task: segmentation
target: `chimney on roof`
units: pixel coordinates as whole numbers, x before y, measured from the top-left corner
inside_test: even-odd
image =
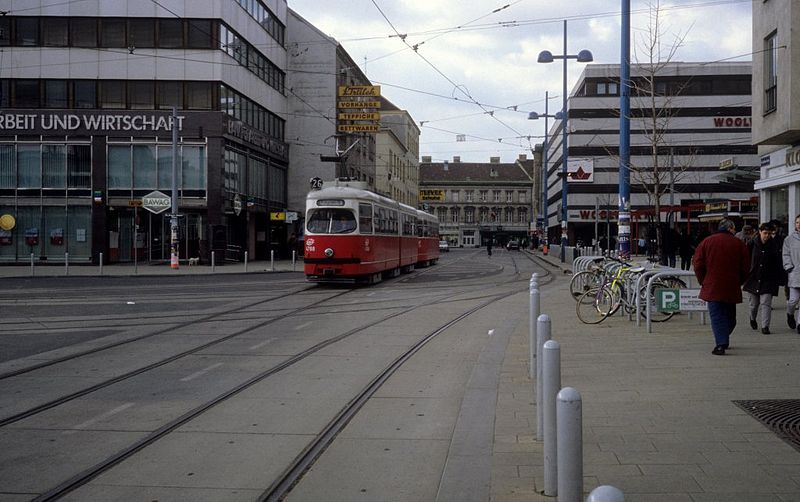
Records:
[[[456,163],[460,163],[461,161],[461,160],[460,156],[454,156],[453,158],[453,162]]]
[[[444,171],[448,171],[449,169],[449,163],[446,159],[444,162],[443,160],[443,169]]]
[[[490,157],[490,163],[493,164],[499,164],[500,162],[500,157]]]
[[[519,154],[518,159],[520,161],[526,161],[527,159],[527,155],[525,154]]]
[[[422,163],[431,163],[432,161],[432,157],[430,156],[422,156]]]

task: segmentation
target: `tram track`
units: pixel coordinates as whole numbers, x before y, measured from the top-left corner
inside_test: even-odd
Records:
[[[54,500],[71,492],[185,424],[222,402],[264,380],[292,366],[325,348],[358,333],[402,315],[411,314],[417,309],[433,305],[456,302],[481,302],[422,337],[417,343],[398,357],[370,382],[325,428],[323,432],[286,471],[262,496],[261,500],[279,500],[333,440],[340,431],[384,382],[412,356],[431,340],[459,321],[496,302],[527,289],[527,285],[518,288],[521,279],[504,283],[512,289],[500,294],[483,294],[464,297],[464,291],[440,296],[435,301],[395,307],[393,312],[378,319],[326,339],[306,349],[239,384],[166,423],[140,440],[75,475],[40,495],[36,500]],[[171,357],[61,398],[0,421],[0,426],[8,425],[46,410],[177,360],[281,319],[285,319],[302,312],[303,316],[316,315],[312,310],[326,308],[337,309],[345,304],[324,305],[354,290],[348,289],[332,296],[268,320],[257,326],[251,326]],[[264,300],[215,314],[208,317],[228,315],[265,303],[270,300]],[[540,282],[544,284],[554,279],[548,271],[549,277]],[[194,324],[188,321],[187,326]]]

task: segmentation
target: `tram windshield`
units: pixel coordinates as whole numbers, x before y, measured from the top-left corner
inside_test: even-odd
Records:
[[[355,231],[357,227],[355,217],[352,211],[345,209],[340,209],[326,208],[324,209],[315,209],[310,212],[307,221],[307,231],[313,233],[332,233],[336,234],[351,233]]]

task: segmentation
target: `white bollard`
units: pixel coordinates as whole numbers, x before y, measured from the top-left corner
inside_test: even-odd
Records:
[[[557,496],[557,435],[556,412],[556,397],[561,386],[560,353],[560,344],[553,340],[547,340],[543,346],[543,411],[544,433],[544,496]]]
[[[211,253],[211,270],[213,274],[215,271],[215,253],[213,250]]]
[[[244,256],[244,272],[246,273],[248,270],[248,251],[245,251]]]
[[[69,274],[69,253],[67,252],[65,252],[65,276],[68,276]]]
[[[296,271],[296,250],[293,250],[292,253],[292,270],[293,272]]]
[[[271,270],[273,272],[275,271],[274,256],[275,253],[274,250],[271,250],[270,252]]]
[[[537,374],[536,351],[537,347],[536,343],[537,337],[537,321],[540,311],[540,294],[538,289],[532,287],[529,294],[529,375],[532,381],[536,378]]]
[[[545,342],[551,339],[551,320],[548,315],[543,314],[537,317],[537,328],[536,349],[537,353],[536,364],[536,393],[537,419],[537,440],[542,441],[544,436],[543,421],[544,423],[543,414],[543,367],[541,354],[543,353],[543,346]]]
[[[103,252],[99,253],[99,275],[102,276],[103,274]]]
[[[586,502],[624,502],[624,493],[615,487],[608,485],[604,485],[596,488],[592,491],[586,500]]]
[[[559,502],[581,502],[583,489],[582,426],[582,407],[581,396],[575,388],[565,387],[557,395],[557,490]]]
[[[539,276],[538,278],[538,273],[533,273],[531,277],[530,282],[531,288],[539,289],[538,288],[538,282]],[[535,283],[535,287],[534,285]]]
[[[30,260],[31,272],[31,276],[32,278],[35,274],[34,263],[34,253],[30,253]]]

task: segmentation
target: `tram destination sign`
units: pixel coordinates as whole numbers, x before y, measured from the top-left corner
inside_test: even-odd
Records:
[[[142,202],[141,206],[145,209],[155,214],[159,214],[171,207],[171,198],[165,194],[159,191],[154,191],[142,197]]]

